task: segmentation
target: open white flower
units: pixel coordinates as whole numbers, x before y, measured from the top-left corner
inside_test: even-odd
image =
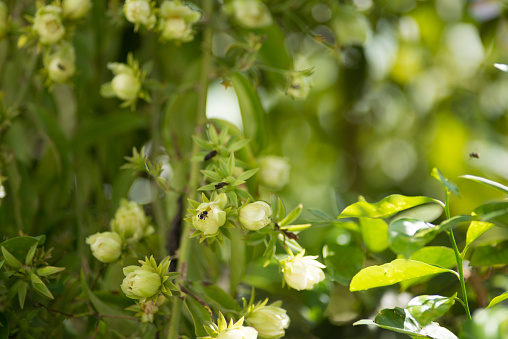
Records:
[[[39,37],[39,41],[43,44],[53,44],[59,42],[63,37],[65,33],[65,28],[62,23],[62,10],[59,6],[53,5],[47,5],[39,8],[35,14],[34,21],[32,28],[35,34]]]
[[[206,236],[212,236],[218,233],[219,227],[225,224],[226,218],[227,213],[223,209],[227,202],[227,197],[223,192],[213,201],[203,203],[198,206],[197,210],[197,214],[192,219],[194,227],[200,231]]]
[[[260,201],[256,201],[256,202],[248,204],[241,208],[239,214],[239,220],[242,225],[249,230],[253,231],[258,230],[268,225],[271,221],[270,217],[272,214],[272,210],[270,206],[266,202]]]
[[[325,276],[322,269],[326,266],[315,260],[319,256],[304,256],[305,252],[304,250],[295,256],[289,256],[282,260],[280,262],[285,281],[289,286],[297,290],[312,289],[314,285],[324,280]]]
[[[61,83],[66,81],[74,75],[75,71],[75,56],[74,47],[70,44],[64,44],[58,51],[48,56],[45,60],[48,76],[51,81]]]

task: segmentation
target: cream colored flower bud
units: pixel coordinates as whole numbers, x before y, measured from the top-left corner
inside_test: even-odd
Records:
[[[65,33],[65,28],[62,23],[62,16],[61,18],[62,11],[60,7],[55,5],[48,5],[38,9],[34,17],[33,30],[39,38],[39,41],[43,44],[53,44],[59,42],[63,37]]]
[[[292,75],[288,77],[288,83],[286,91],[286,94],[291,97],[298,100],[303,100],[308,96],[311,87],[309,81],[308,76],[301,74],[297,73]]]
[[[242,225],[249,230],[254,231],[258,230],[268,225],[271,221],[270,217],[272,214],[272,210],[270,206],[266,202],[260,201],[248,204],[241,208],[239,214],[239,220]]]
[[[123,270],[125,277],[121,285],[121,288],[128,298],[135,299],[139,299],[150,298],[157,295],[162,284],[161,281],[161,277],[151,269],[145,267],[133,266],[127,266]]]
[[[282,270],[286,283],[291,287],[297,290],[312,289],[314,285],[324,280],[325,276],[322,268],[326,267],[316,260],[317,256],[304,256],[304,251],[303,251],[293,257],[288,257],[282,260],[281,259]]]
[[[227,202],[227,197],[223,192],[213,201],[200,204],[197,209],[197,214],[193,218],[193,224],[196,229],[201,231],[206,236],[212,236],[218,233],[219,227],[225,224],[226,220],[226,213],[223,209]]]
[[[101,233],[97,233],[86,238],[86,243],[90,245],[93,256],[100,261],[104,263],[110,263],[116,261],[121,256],[122,252],[122,240],[120,236],[116,233],[112,232],[105,232]]]
[[[246,316],[246,322],[257,330],[259,337],[266,339],[275,339],[283,337],[285,335],[285,331],[289,326],[290,320],[286,313],[286,310],[279,307],[271,306],[261,306],[263,307],[256,308]]]
[[[8,20],[9,22],[8,15],[8,11],[7,7],[3,1],[0,1],[0,42],[7,35],[8,27]]]
[[[49,79],[54,82],[65,82],[74,75],[75,71],[75,54],[73,46],[69,44],[67,44],[56,52],[48,57],[46,64]]]
[[[132,100],[136,98],[141,88],[141,83],[138,78],[131,74],[127,73],[123,73],[115,76],[112,81],[112,87],[114,92],[117,97],[123,100]]]
[[[151,222],[142,209],[136,202],[130,202],[126,200],[122,200],[121,205],[116,212],[114,218],[111,222],[111,226],[112,230],[123,236],[126,242],[134,242],[138,241],[144,237],[154,233],[154,228],[148,224]]]
[[[185,42],[191,41],[193,38],[193,32],[192,28],[193,24],[199,21],[201,17],[201,13],[195,10],[179,1],[164,1],[161,5],[159,13],[161,18],[159,25],[159,29],[161,32],[161,38],[167,40],[173,40]]]
[[[237,21],[242,25],[249,28],[257,28],[264,27],[268,26],[272,24],[272,18],[267,6],[263,2],[259,0],[234,0],[232,4],[233,13]]]
[[[91,7],[91,0],[63,0],[62,7],[64,17],[71,20],[76,20],[84,17],[87,13]]]
[[[223,331],[218,334],[217,339],[256,339],[258,334],[256,330],[252,327],[242,326],[238,326],[238,327],[227,329]]]
[[[156,21],[156,16],[151,4],[151,0],[127,0],[124,5],[123,9],[126,19],[130,22],[136,25],[140,25],[141,24],[147,27],[148,29],[152,29],[155,25]]]
[[[275,190],[279,190],[283,188],[289,181],[289,176],[290,166],[287,160],[283,158],[275,156],[266,156],[259,158],[260,168],[259,172],[259,177],[262,185],[270,189]]]

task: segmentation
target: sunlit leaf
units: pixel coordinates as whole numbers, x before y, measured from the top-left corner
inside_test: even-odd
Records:
[[[508,228],[508,202],[494,202],[490,203],[484,204],[474,209],[474,214],[479,215],[482,220],[491,222],[498,226]]]
[[[433,320],[438,318],[445,314],[453,305],[455,301],[454,297],[450,298],[437,295],[421,295],[412,299],[408,304],[407,309],[413,317],[417,320],[419,324],[424,325],[424,326],[430,324]]]
[[[499,243],[476,247],[471,257],[470,264],[473,266],[483,266],[508,265],[508,241],[504,241]]]
[[[411,255],[410,259],[426,263],[427,264],[444,268],[450,269],[456,266],[456,260],[455,253],[452,249],[448,247],[438,246],[427,246],[418,250]],[[433,276],[427,276],[429,277],[418,278],[407,280],[401,282],[401,288],[404,290],[411,286],[415,284],[419,284],[429,280]]]
[[[365,254],[362,249],[354,245],[349,245],[329,244],[324,246],[323,251],[323,256],[327,269],[330,273],[332,279],[346,286],[352,278],[362,269],[365,261]]]
[[[367,267],[363,269],[356,275],[353,278],[350,285],[350,291],[357,291],[395,284],[406,280],[431,276],[437,274],[448,272],[457,275],[457,273],[450,270],[430,265],[417,261],[405,259],[397,259],[384,265]]]
[[[494,226],[495,225],[489,222],[477,221],[472,221],[467,231],[466,238],[466,247],[468,246],[481,236],[481,235]]]
[[[437,233],[438,228],[431,224],[420,220],[403,218],[404,219],[398,219],[390,224],[388,228],[388,240],[390,244],[390,247],[395,253],[404,255],[407,258],[413,253],[424,246],[433,239]]]
[[[363,217],[372,218],[386,218],[394,215],[397,213],[410,208],[416,206],[428,203],[441,203],[434,199],[422,196],[411,197],[395,194],[384,198],[376,203],[369,203],[365,201],[360,201],[345,208],[337,218]]]
[[[477,176],[471,175],[463,175],[459,177],[482,183],[495,188],[505,193],[508,193],[508,187],[492,180]]]
[[[457,185],[449,180],[450,179],[445,178],[442,174],[437,168],[433,168],[431,175],[432,176],[442,183],[445,188],[451,191],[455,195],[460,197],[460,194]]]
[[[389,246],[388,237],[388,224],[384,220],[380,219],[363,218],[359,218],[360,223],[360,227],[363,240],[369,251],[376,253],[384,251]]]
[[[508,291],[492,299],[487,308],[489,308],[507,299],[508,299]]]

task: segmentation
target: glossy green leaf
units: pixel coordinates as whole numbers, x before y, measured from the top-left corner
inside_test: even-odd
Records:
[[[390,224],[388,227],[388,241],[393,252],[400,254],[407,258],[413,253],[424,246],[436,236],[438,228],[431,224],[415,219],[402,218],[404,219],[398,219]]]
[[[441,216],[444,210],[442,206],[438,204],[423,204],[425,205],[420,205],[403,211],[399,213],[392,217],[391,222],[392,222],[398,219],[405,218],[409,218],[418,219],[427,222],[432,222]]]
[[[363,217],[372,218],[386,218],[394,215],[404,210],[420,205],[430,203],[441,203],[434,199],[422,196],[418,196],[412,197],[395,194],[384,198],[376,203],[369,203],[365,201],[360,201],[345,208],[337,218]]]
[[[475,220],[475,216],[461,215],[460,216],[456,216],[446,220],[441,223],[438,227],[437,231],[438,233],[449,229],[452,229],[464,223],[468,223],[473,220]]]
[[[457,275],[456,272],[446,269],[441,268],[417,261],[405,259],[397,259],[389,263],[383,265],[366,267],[353,277],[350,286],[350,291],[357,291],[395,284],[406,280],[431,276],[437,274],[448,272]]]
[[[19,286],[18,289],[18,299],[21,310],[22,309],[24,308],[24,305],[28,287],[28,283],[26,281],[22,281]]]
[[[329,272],[332,279],[346,286],[350,281],[363,267],[365,260],[365,254],[363,250],[357,246],[351,245],[328,244],[323,247],[323,256],[326,267]]]
[[[298,225],[295,225],[281,226],[281,230],[282,229],[292,232],[300,232],[309,228],[313,225],[311,224],[302,224]]]
[[[363,240],[365,244],[369,251],[375,253],[384,251],[389,246],[388,237],[388,224],[384,220],[380,219],[363,218],[359,218],[360,228]]]
[[[508,299],[508,291],[492,299],[487,308],[489,308],[507,299]]]
[[[444,315],[453,305],[455,301],[454,297],[450,298],[437,295],[421,295],[412,299],[408,304],[407,309],[412,316],[417,320],[419,324],[424,325],[424,326],[430,324],[433,320],[438,318]]]
[[[33,245],[38,243],[41,244],[41,241],[45,241],[45,237],[39,239],[35,237],[23,236],[12,238],[1,243],[0,246],[5,247],[15,258],[21,262],[25,260],[28,252]]]
[[[191,315],[194,325],[195,331],[196,336],[200,337],[204,337],[208,335],[204,327],[205,323],[212,321],[210,313],[211,313],[211,310],[206,308],[200,303],[191,296],[187,295],[185,299],[185,304],[188,310]]]
[[[47,267],[40,268],[36,270],[37,275],[40,276],[48,276],[62,271],[65,270],[65,267],[59,267],[49,266],[45,266]]]
[[[431,323],[426,326],[421,326],[411,315],[407,310],[397,307],[393,309],[385,309],[379,312],[374,321],[367,319],[360,320],[352,325],[372,325],[395,332],[405,334],[413,338],[451,339],[459,339],[453,333],[436,323]]]
[[[433,168],[432,173],[431,171],[431,176],[435,178],[442,183],[445,188],[451,191],[455,195],[460,197],[459,189],[458,188],[456,184],[452,182],[448,179],[444,177],[440,171],[436,168]]]
[[[303,205],[301,204],[299,204],[296,208],[291,211],[284,219],[279,222],[279,226],[285,226],[290,224],[297,219],[300,215],[303,209]]]
[[[466,238],[466,246],[468,246],[481,236],[481,235],[494,226],[495,225],[489,222],[477,221],[472,221],[467,231]]]
[[[508,187],[492,180],[477,176],[471,175],[462,175],[461,178],[463,178],[471,180],[490,186],[495,188],[503,192],[508,194]]]
[[[479,246],[475,248],[470,261],[471,266],[483,266],[508,265],[508,241],[504,241],[499,243],[482,246]]]
[[[493,202],[491,203],[484,204],[474,209],[474,214],[479,215],[483,221],[489,221],[493,223],[498,226],[508,228],[508,202]]]
[[[1,250],[2,254],[7,264],[13,268],[18,269],[22,267],[22,263],[15,257],[4,247],[2,245]]]
[[[454,251],[450,247],[436,246],[426,246],[413,253],[409,259],[423,262],[427,264],[444,268],[450,269],[456,266],[456,260]],[[427,276],[429,277],[418,278],[407,280],[400,283],[402,289],[405,290],[410,286],[415,284],[419,284],[429,280],[433,276]]]
[[[38,292],[43,295],[51,299],[55,299],[54,298],[52,294],[47,287],[37,275],[31,272],[30,277],[31,283],[33,288]]]

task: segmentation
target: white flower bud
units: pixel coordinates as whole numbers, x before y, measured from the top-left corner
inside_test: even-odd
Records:
[[[308,76],[298,73],[288,76],[288,83],[286,91],[286,94],[294,99],[301,100],[305,99],[308,95],[311,87],[309,81]]]
[[[136,242],[154,232],[154,228],[148,224],[151,222],[142,209],[136,202],[130,202],[126,200],[122,200],[121,205],[116,212],[114,218],[111,222],[111,226],[112,230],[123,236],[126,242]]]
[[[165,1],[161,4],[159,13],[161,18],[159,24],[159,28],[161,32],[161,37],[166,40],[175,40],[185,42],[191,41],[193,38],[193,33],[192,28],[193,24],[199,21],[201,17],[201,13],[184,4],[179,1]]]
[[[289,326],[290,320],[286,313],[286,310],[279,307],[271,306],[262,306],[260,307],[255,307],[246,317],[246,322],[257,330],[260,337],[266,339],[277,339],[282,337],[285,335],[285,331]]]
[[[270,217],[272,214],[272,210],[270,206],[266,202],[260,201],[248,204],[241,208],[239,214],[239,220],[242,225],[249,230],[254,231],[258,230],[268,225],[271,221]]]
[[[76,20],[81,18],[85,16],[89,10],[91,6],[91,0],[63,0],[62,6],[63,12],[63,16],[68,19],[72,20]]]
[[[59,50],[48,57],[45,61],[49,79],[54,82],[64,82],[74,75],[75,71],[75,54],[73,46],[69,44],[67,44]]]
[[[119,258],[122,253],[122,240],[120,236],[116,233],[112,232],[105,232],[101,233],[97,233],[86,238],[86,243],[90,245],[93,256],[100,261],[104,263],[110,263],[115,261]]]
[[[264,27],[268,26],[272,24],[272,18],[269,11],[267,7],[264,3],[259,0],[234,0],[232,4],[232,10],[237,21],[242,25],[249,28],[257,28]]]
[[[138,78],[131,74],[127,73],[123,73],[116,75],[113,79],[111,84],[114,92],[117,97],[124,100],[131,100],[135,99],[138,95],[139,91],[141,88],[141,84]]]
[[[3,199],[6,195],[5,187],[1,184],[0,185],[0,199]]]
[[[257,337],[258,332],[252,327],[240,326],[232,328],[223,331],[218,334],[217,339],[256,339]]]
[[[324,280],[325,276],[322,270],[326,266],[315,260],[318,256],[304,256],[304,251],[303,251],[293,257],[289,256],[281,261],[284,278],[287,284],[291,287],[297,290],[312,289],[314,285]]]
[[[260,168],[259,172],[259,177],[262,185],[268,188],[276,191],[282,189],[289,181],[289,176],[290,166],[287,160],[283,158],[275,156],[266,156],[259,158]]]
[[[217,234],[219,227],[225,224],[226,220],[226,213],[223,209],[227,202],[227,198],[225,194],[221,193],[214,201],[208,202],[203,203],[199,205],[197,209],[197,214],[193,218],[193,223],[194,227],[202,232],[206,236],[213,235]]]
[[[123,9],[126,19],[130,22],[136,25],[145,25],[148,29],[152,29],[155,25],[156,21],[156,17],[151,4],[150,0],[127,0],[124,5]]]
[[[152,297],[158,293],[161,286],[161,277],[154,270],[147,267],[129,266],[123,269],[125,277],[121,285],[121,288],[128,298],[135,299],[143,299]]]
[[[48,5],[38,9],[36,13],[34,18],[33,29],[42,44],[53,44],[59,42],[63,37],[65,33],[65,28],[62,23],[61,12],[62,12],[61,8],[55,5]]]
[[[0,41],[7,35],[8,27],[8,11],[7,7],[3,1],[0,1]]]

